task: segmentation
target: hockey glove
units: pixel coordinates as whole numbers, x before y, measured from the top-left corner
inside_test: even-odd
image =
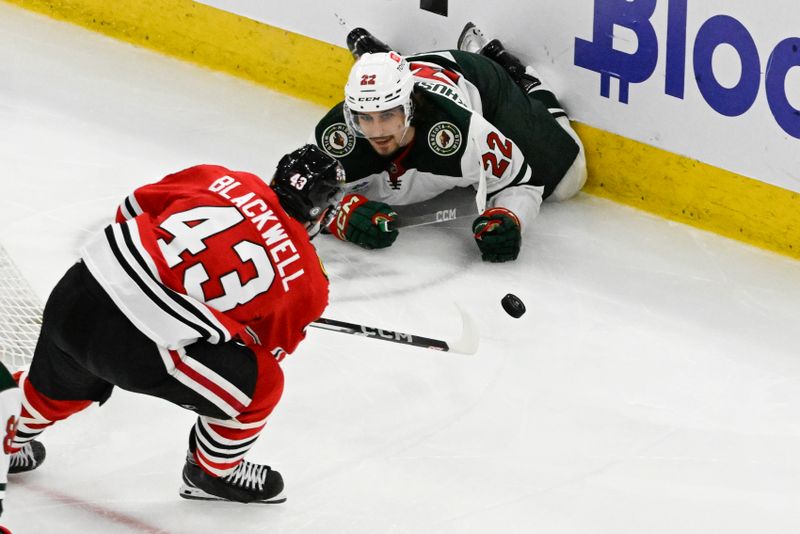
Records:
[[[476,242],[482,254],[482,260],[492,262],[502,262],[514,260],[518,257],[521,244],[521,229],[518,217],[508,209],[496,207],[488,209],[473,222],[472,228]]]
[[[328,225],[328,230],[339,239],[351,242],[368,249],[375,249],[388,247],[393,244],[398,235],[398,230],[391,230],[391,224],[398,216],[390,206],[382,202],[372,201],[361,195],[352,194],[345,196],[341,203],[341,208],[336,218]]]

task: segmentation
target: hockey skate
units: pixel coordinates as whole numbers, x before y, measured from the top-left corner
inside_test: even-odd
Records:
[[[533,74],[532,69],[525,67],[517,57],[507,51],[498,39],[493,39],[488,42],[481,31],[473,23],[468,22],[462,31],[457,43],[457,48],[462,51],[478,53],[493,60],[502,66],[509,74],[517,85],[521,87],[526,93],[530,93],[543,84],[541,80]]]
[[[232,473],[224,477],[215,477],[205,472],[196,462],[192,453],[189,452],[183,471],[183,484],[180,490],[180,496],[187,499],[229,501],[245,503],[262,503],[273,504],[285,502],[286,498],[282,493],[284,486],[283,480],[279,472],[272,470],[269,466],[256,464],[243,460]]]
[[[13,474],[31,471],[39,467],[43,462],[46,456],[46,450],[43,444],[38,441],[34,440],[27,443],[18,451],[10,456],[9,461],[9,468],[8,473]]]
[[[468,22],[464,27],[457,41],[457,49],[463,51],[475,53],[481,53],[481,49],[485,46],[486,40],[482,32],[472,22]]]
[[[392,49],[386,44],[374,37],[370,32],[363,28],[358,27],[352,30],[347,36],[347,47],[356,60],[366,53],[373,53],[388,52]]]

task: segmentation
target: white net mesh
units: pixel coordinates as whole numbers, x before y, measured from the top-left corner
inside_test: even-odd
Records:
[[[0,360],[13,370],[29,365],[37,341],[41,325],[42,307],[32,289],[15,266],[6,251],[0,246]]]

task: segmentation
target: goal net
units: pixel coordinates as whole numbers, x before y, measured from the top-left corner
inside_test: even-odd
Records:
[[[28,365],[31,359],[38,337],[41,325],[42,306],[30,286],[13,263],[5,249],[0,246],[0,359],[12,371]]]

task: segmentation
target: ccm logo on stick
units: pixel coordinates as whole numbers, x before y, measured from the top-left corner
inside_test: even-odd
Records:
[[[435,218],[436,222],[443,222],[457,219],[457,209],[448,209],[446,210],[436,211]]]
[[[409,342],[409,343],[413,342],[413,336],[409,334],[405,334],[397,332],[391,331],[387,331],[380,329],[375,329],[365,326],[361,326],[361,330],[364,335],[370,337],[380,337],[386,339],[401,340],[405,340]]]

